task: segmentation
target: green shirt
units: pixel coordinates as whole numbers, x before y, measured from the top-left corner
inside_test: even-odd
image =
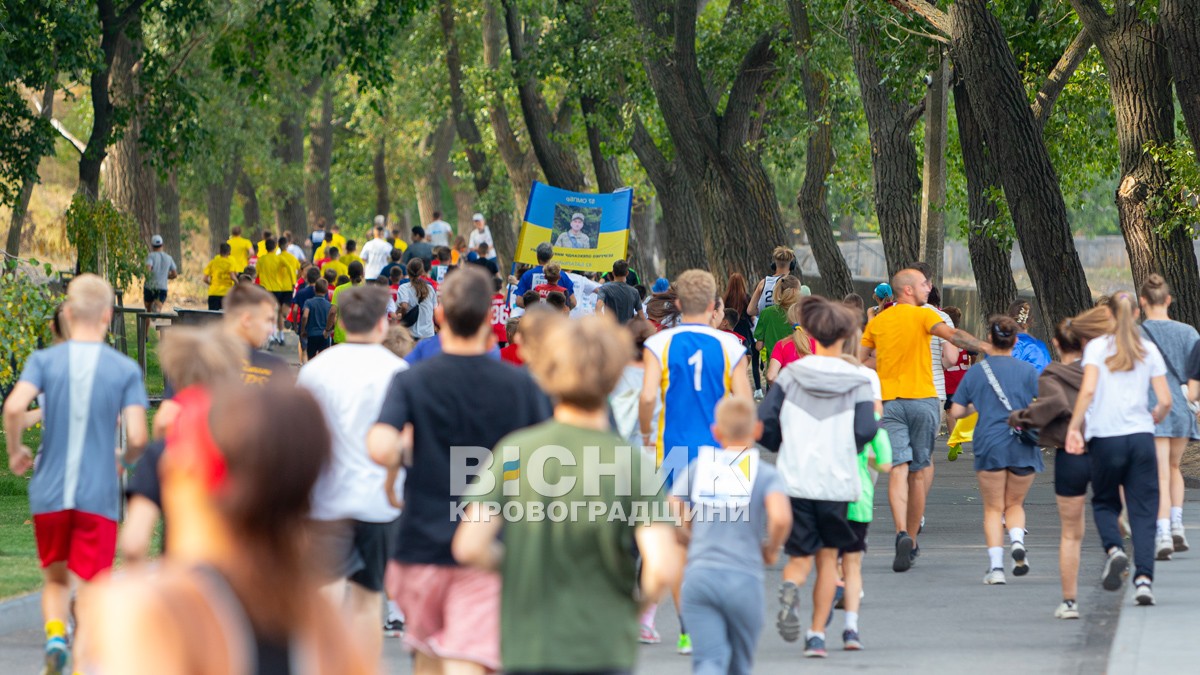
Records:
[[[342,323],[340,311],[339,309],[338,317],[333,336],[333,343],[336,344],[344,343],[346,339],[346,334]],[[339,298],[343,290],[356,286],[352,284],[344,284],[335,289],[331,302],[333,306],[339,305]]]
[[[763,342],[766,355],[769,360],[776,343],[781,340],[791,336],[795,329],[794,325],[777,305],[772,305],[765,308],[759,316],[753,335],[755,340]]]
[[[637,578],[633,548],[635,521],[618,515],[632,516],[634,502],[644,502],[638,514],[656,515],[665,503],[661,490],[644,498],[639,496],[643,470],[641,451],[611,431],[590,430],[551,420],[506,436],[497,444],[490,472],[494,479],[493,489],[486,495],[467,499],[504,505],[510,502],[521,502],[520,514],[506,512],[503,534],[505,553],[500,569],[503,580],[501,603],[501,659],[504,670],[565,671],[630,670],[636,662],[638,632],[636,592]],[[627,495],[619,495],[611,466],[599,472],[584,466],[585,458],[598,452],[599,462],[618,466],[614,473],[629,477]],[[547,484],[565,489],[572,478],[575,483],[564,495],[552,498],[539,495],[530,485],[530,468]],[[601,517],[589,517],[589,507],[571,509],[572,501],[604,506]],[[563,457],[562,448],[575,459],[573,467],[556,458],[545,460],[546,447]],[[519,494],[505,496],[505,476],[519,487]],[[531,517],[530,504],[539,504],[546,517]],[[599,490],[588,492],[584,475],[592,476]],[[658,490],[660,482],[651,480],[652,489]]]
[[[874,454],[876,464],[890,464],[892,460],[892,451],[889,437],[885,429],[880,428],[875,438],[866,445],[866,449],[858,455],[860,479],[862,487],[862,493],[859,500],[849,505],[847,515],[848,520],[861,523],[870,523],[873,518],[874,480],[874,473],[869,466],[869,457]]]

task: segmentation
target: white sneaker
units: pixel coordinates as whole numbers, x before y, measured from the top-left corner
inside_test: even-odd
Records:
[[[1006,580],[1003,568],[992,568],[985,576],[982,583],[989,585],[1002,585],[1006,584]]]
[[[1155,600],[1152,590],[1151,582],[1145,578],[1141,578],[1135,581],[1135,601],[1138,606],[1151,606],[1155,604]]]
[[[1161,561],[1171,560],[1172,554],[1174,551],[1174,544],[1172,535],[1168,532],[1157,532],[1155,540],[1155,548],[1156,552],[1155,559]]]
[[[1182,523],[1177,523],[1172,525],[1171,529],[1171,533],[1173,541],[1173,547],[1175,552],[1184,552],[1189,550],[1189,546],[1185,534],[1185,529]]]
[[[756,402],[761,402],[765,397],[763,390],[761,388],[754,390],[753,397]]]
[[[1064,600],[1058,607],[1054,614],[1055,618],[1062,619],[1079,619],[1080,615],[1077,604],[1075,600]]]

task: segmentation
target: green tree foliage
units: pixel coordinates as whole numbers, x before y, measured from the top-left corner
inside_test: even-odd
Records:
[[[114,288],[123,289],[145,276],[146,246],[139,235],[137,224],[128,216],[117,210],[110,201],[92,199],[85,195],[77,194],[66,214],[66,228],[68,239],[77,252],[78,271],[98,274],[108,280]]]

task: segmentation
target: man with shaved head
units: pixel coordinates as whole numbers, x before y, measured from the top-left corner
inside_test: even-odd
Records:
[[[930,341],[934,337],[942,338],[963,349],[976,352],[987,352],[987,346],[966,332],[952,328],[932,309],[925,307],[932,287],[930,282],[918,269],[903,269],[894,276],[891,283],[897,303],[871,320],[864,331],[859,349],[860,360],[866,361],[874,349],[876,368],[881,382],[884,405],[882,424],[889,434],[893,448],[893,467],[889,479],[889,500],[897,531],[893,571],[906,572],[916,559],[917,543],[909,531],[910,524],[915,530],[924,511],[926,490],[923,482],[929,466],[932,449],[940,423],[941,410],[933,375]]]

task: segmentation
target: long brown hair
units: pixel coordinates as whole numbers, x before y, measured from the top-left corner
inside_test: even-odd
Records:
[[[798,303],[802,297],[800,290],[801,283],[799,279],[792,275],[787,275],[778,280],[774,289],[774,300],[780,311],[784,316],[788,316],[791,308]]]
[[[424,264],[422,259],[416,258],[410,260],[407,266],[407,274],[417,299],[418,303],[424,301],[430,294],[431,288],[428,282],[424,280],[423,276],[424,272]]]
[[[723,299],[725,308],[734,310],[737,313],[739,322],[742,316],[746,314],[749,304],[749,299],[748,286],[745,277],[740,273],[734,273],[729,278],[726,292]]]
[[[1141,335],[1134,316],[1136,301],[1131,293],[1123,291],[1112,296],[1109,306],[1115,318],[1114,341],[1116,352],[1105,361],[1110,371],[1115,372],[1128,371],[1145,358],[1145,350],[1141,341]]]
[[[1115,325],[1111,311],[1106,306],[1093,308],[1082,313],[1075,317],[1065,319],[1059,323],[1055,330],[1054,338],[1057,342],[1060,351],[1069,352],[1081,352],[1086,342],[1113,332]]]

